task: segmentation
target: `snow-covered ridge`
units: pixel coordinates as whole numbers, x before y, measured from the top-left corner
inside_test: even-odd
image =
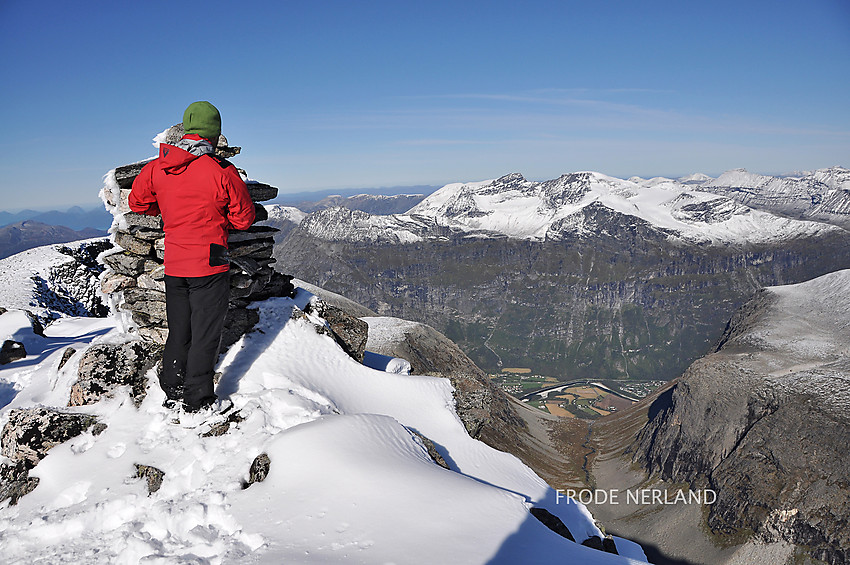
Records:
[[[850,229],[850,170],[842,167],[831,168],[776,177],[751,173],[743,169],[728,171],[716,179],[702,184],[700,190],[730,197],[748,206],[804,219],[811,219],[833,223]]]
[[[766,242],[816,235],[836,228],[819,223],[781,217],[767,211],[755,209],[729,196],[702,190],[703,183],[742,182],[763,186],[762,177],[739,171],[728,172],[715,181],[705,175],[694,175],[677,180],[660,177],[624,180],[594,172],[567,173],[556,179],[542,182],[530,181],[517,173],[491,180],[446,185],[403,214],[388,216],[374,216],[361,212],[332,209],[309,215],[301,227],[315,237],[330,240],[403,243],[444,237],[448,233],[461,233],[471,237],[497,236],[541,241],[573,236],[590,236],[599,225],[588,225],[586,216],[601,207],[611,212],[606,221],[628,225],[639,222],[667,237],[674,237],[693,242],[717,244]],[[818,173],[822,178],[842,178],[839,173],[822,171]]]
[[[802,190],[811,192],[824,189],[831,190],[850,190],[850,170],[842,167],[833,167],[809,172],[802,172],[784,176],[773,176],[751,173],[741,168],[728,171],[724,173],[716,179],[706,182],[703,186],[707,188],[732,187],[759,189],[770,192],[783,192],[790,193]]]
[[[274,298],[261,303],[259,326],[230,349],[217,368],[223,374],[216,393],[230,396],[243,418],[221,437],[205,437],[171,422],[175,414],[162,406],[164,395],[155,384],[155,368],[145,400],[137,407],[126,389],[91,406],[65,409],[93,415],[107,427],[101,434],[86,433],[52,448],[30,473],[40,482],[14,506],[0,506],[0,540],[5,560],[82,563],[195,562],[213,563],[450,563],[467,564],[571,561],[590,564],[636,563],[644,557],[638,545],[615,537],[620,556],[585,547],[555,534],[530,515],[529,506],[542,507],[559,517],[578,540],[601,533],[583,505],[562,498],[518,459],[470,438],[456,413],[448,379],[377,372],[354,361],[304,317],[291,315],[305,308],[312,295],[301,290],[295,298]],[[46,328],[44,338],[33,334],[26,317],[10,311],[0,316],[0,333],[25,340],[29,357],[0,367],[3,396],[0,424],[6,423],[11,409],[38,405],[65,407],[83,352],[90,344],[123,342],[127,337],[110,318],[62,318]],[[243,488],[250,462],[262,452],[271,460],[266,480]],[[164,472],[161,487],[149,494],[145,481],[135,476],[135,464],[151,465]],[[434,464],[417,434],[430,438],[450,462],[451,471]],[[69,344],[79,351],[60,369],[59,359]]]
[[[770,349],[790,356],[795,355],[800,358],[815,358],[825,361],[847,355],[847,345],[850,341],[850,270],[840,270],[798,284],[768,287],[767,292],[777,296],[780,302],[766,319],[760,321],[759,327],[750,330],[764,345],[765,349]],[[803,332],[796,321],[801,319],[811,320]],[[831,298],[825,302],[824,297]]]
[[[287,206],[276,204],[264,206],[268,214],[268,220],[265,222],[279,223],[284,221],[288,221],[299,225],[307,214],[295,207]]]
[[[424,223],[406,215],[379,216],[356,210],[340,207],[333,207],[310,214],[301,221],[300,228],[315,237],[321,239],[373,243],[377,242],[388,243],[411,243],[422,239],[421,233],[425,227]]]
[[[98,279],[101,269],[92,264],[96,255],[109,246],[105,237],[60,244],[53,244],[30,249],[0,260],[0,306],[10,309],[27,310],[44,323],[55,318],[68,315],[87,316],[105,312],[105,303],[101,294]]]

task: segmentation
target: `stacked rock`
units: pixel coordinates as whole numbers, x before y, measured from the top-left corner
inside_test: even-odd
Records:
[[[163,344],[167,337],[164,273],[164,236],[161,217],[139,214],[129,210],[128,199],[133,181],[148,160],[115,168],[106,175],[101,197],[114,219],[111,231],[115,248],[101,255],[99,260],[107,267],[100,279],[101,290],[109,296],[113,308],[126,313],[125,329],[136,332],[145,340]],[[255,204],[256,217],[255,224],[245,231],[234,231],[229,234],[228,244],[231,261],[231,298],[222,340],[222,348],[230,346],[259,320],[258,310],[249,308],[250,302],[276,296],[289,296],[294,292],[290,277],[274,271],[272,255],[276,228],[255,225],[269,218],[265,209],[260,203],[276,197],[278,188],[247,179],[245,171],[238,169]],[[156,141],[174,144],[183,136],[183,126],[179,123],[156,137]],[[228,146],[225,136],[220,136],[216,150],[218,156],[228,158],[240,153],[241,148]]]

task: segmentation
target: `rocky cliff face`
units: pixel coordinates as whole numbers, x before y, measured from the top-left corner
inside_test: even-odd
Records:
[[[469,237],[446,228],[439,237],[404,244],[398,230],[393,241],[376,237],[363,241],[347,236],[319,236],[313,225],[319,217],[291,231],[274,249],[280,268],[361,303],[378,314],[416,320],[433,326],[458,344],[486,371],[497,371],[500,366],[532,367],[537,371],[580,377],[674,378],[718,338],[727,320],[760,286],[799,282],[850,264],[850,234],[838,229],[806,238],[769,243],[720,246],[697,245],[672,241],[663,233],[639,221],[626,221],[605,208],[590,206],[581,212],[583,226],[594,225],[582,237],[562,229],[557,240],[538,241],[499,237]],[[327,229],[341,229],[343,222],[326,222]],[[353,226],[356,214],[344,212]]]
[[[850,563],[850,484],[847,479],[850,460],[846,447],[850,442],[850,418],[846,412],[850,401],[850,271],[844,270],[798,285],[764,289],[733,317],[723,335],[716,352],[695,362],[675,385],[659,397],[650,409],[649,420],[632,447],[634,458],[648,470],[670,480],[708,485],[719,494],[707,518],[711,530],[724,534],[752,533],[764,541],[783,540],[800,546],[816,558],[833,564]]]

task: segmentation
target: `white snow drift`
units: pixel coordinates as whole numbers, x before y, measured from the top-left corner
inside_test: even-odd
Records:
[[[0,544],[5,562],[96,563],[522,563],[565,562],[597,564],[646,560],[638,545],[617,538],[622,557],[590,549],[556,535],[528,513],[530,505],[544,507],[561,518],[577,539],[600,533],[583,505],[556,499],[556,493],[519,460],[470,438],[453,410],[452,387],[446,379],[381,372],[356,363],[305,320],[289,319],[294,307],[303,307],[311,295],[302,289],[295,300],[276,298],[260,304],[261,318],[258,328],[232,347],[220,364],[219,395],[229,395],[245,419],[222,436],[206,438],[172,423],[153,373],[146,400],[136,409],[126,390],[92,406],[72,409],[98,416],[109,427],[97,437],[88,432],[53,448],[30,474],[40,478],[38,487],[15,506],[0,508]],[[47,327],[45,338],[32,334],[26,315],[12,311],[0,316],[0,338],[25,339],[29,357],[0,367],[0,425],[5,423],[10,409],[35,405],[66,406],[83,347],[96,343],[125,340],[112,319],[64,318]],[[134,463],[155,466],[166,473],[160,490],[148,496],[145,480],[134,478]],[[272,461],[267,479],[242,490],[252,460],[266,452]],[[433,463],[413,430],[431,439],[453,470],[446,470]],[[79,351],[61,370],[56,369],[63,349],[71,344]]]

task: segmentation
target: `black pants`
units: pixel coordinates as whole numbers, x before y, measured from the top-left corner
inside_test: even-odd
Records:
[[[216,400],[213,382],[214,368],[217,361],[224,320],[227,312],[230,292],[229,271],[204,277],[179,277],[165,276],[167,321],[169,332],[165,347],[160,384],[169,399],[182,400],[187,409],[194,410]]]

